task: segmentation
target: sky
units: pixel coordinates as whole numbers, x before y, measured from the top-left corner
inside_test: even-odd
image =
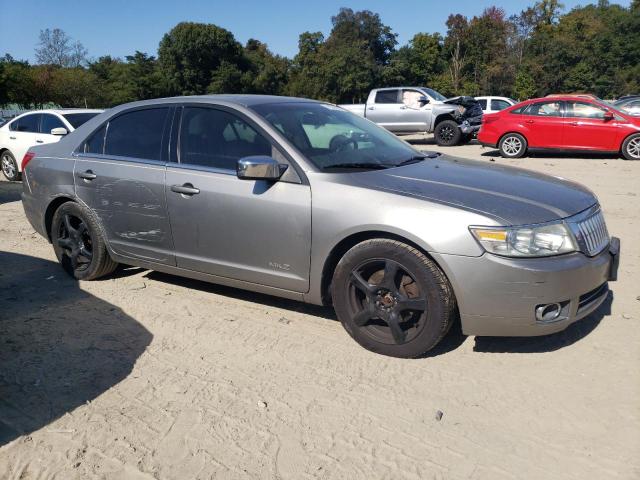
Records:
[[[164,34],[181,21],[212,23],[227,29],[243,44],[251,37],[267,43],[272,52],[292,58],[297,52],[298,35],[305,31],[320,31],[327,35],[331,28],[331,17],[343,6],[358,10],[367,9],[380,14],[382,21],[397,33],[400,45],[405,44],[417,32],[446,32],[445,21],[450,13],[460,13],[469,17],[480,14],[487,6],[498,5],[505,9],[508,15],[514,14],[533,4],[535,0],[512,0],[499,2],[495,0],[398,0],[394,1],[300,0],[263,1],[245,0],[100,0],[0,0],[0,24],[2,28],[0,39],[0,56],[7,52],[17,59],[34,61],[34,50],[37,44],[39,31],[48,28],[61,28],[75,41],[79,41],[88,49],[90,59],[109,54],[117,58],[132,54],[137,50],[156,56],[159,42]],[[587,0],[562,0],[567,11],[576,6],[591,3]],[[628,6],[631,0],[618,0],[610,2]]]

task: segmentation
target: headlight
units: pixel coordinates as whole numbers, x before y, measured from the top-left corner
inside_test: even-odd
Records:
[[[471,232],[487,252],[510,257],[536,257],[557,255],[577,251],[576,241],[570,231],[563,222],[536,225],[511,227],[470,227]]]

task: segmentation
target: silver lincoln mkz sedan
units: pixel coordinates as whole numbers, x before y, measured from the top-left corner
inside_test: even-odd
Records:
[[[436,345],[459,316],[463,333],[475,335],[541,335],[559,331],[595,310],[608,295],[607,281],[615,279],[620,241],[609,236],[596,196],[582,185],[529,171],[421,152],[368,121],[330,104],[294,98],[226,95],[161,99],[118,106],[94,118],[57,143],[33,148],[24,157],[24,209],[33,227],[50,241],[63,268],[80,281],[107,275],[122,263],[317,304],[332,304],[346,330],[361,346],[382,354],[404,357],[418,357]]]

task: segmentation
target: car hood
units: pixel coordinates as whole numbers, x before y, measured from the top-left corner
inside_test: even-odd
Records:
[[[561,178],[540,174],[529,170],[445,156],[441,156],[406,166],[353,174],[353,181],[361,186],[454,206],[486,215],[504,225],[521,225],[548,222],[571,216],[597,203],[595,195],[584,186]]]
[[[455,97],[449,98],[441,102],[447,104],[461,105],[467,107],[467,108],[478,103],[474,97],[468,96],[459,96]]]

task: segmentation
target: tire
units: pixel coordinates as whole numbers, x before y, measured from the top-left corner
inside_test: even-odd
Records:
[[[437,125],[435,129],[434,134],[436,141],[439,146],[453,146],[458,145],[462,137],[462,132],[461,132],[458,124],[452,120],[444,120]]]
[[[640,134],[633,134],[626,138],[622,145],[621,151],[623,156],[626,160],[640,160]]]
[[[78,280],[93,280],[112,273],[118,265],[110,257],[97,220],[91,211],[73,202],[68,202],[61,205],[55,213],[52,222],[51,237],[55,253],[64,270],[71,276]]]
[[[14,156],[9,150],[5,150],[0,156],[0,164],[3,174],[7,180],[12,181],[16,181],[20,180],[21,176],[18,165]]]
[[[373,239],[362,242],[351,248],[339,262],[334,273],[331,290],[335,311],[343,326],[350,336],[366,349],[385,355],[404,358],[420,357],[439,343],[449,330],[456,316],[455,298],[451,286],[443,273],[434,262],[417,249],[398,241],[387,239]]]
[[[526,139],[522,135],[515,133],[508,133],[501,138],[498,146],[501,156],[505,158],[521,158],[526,154],[528,146]]]

